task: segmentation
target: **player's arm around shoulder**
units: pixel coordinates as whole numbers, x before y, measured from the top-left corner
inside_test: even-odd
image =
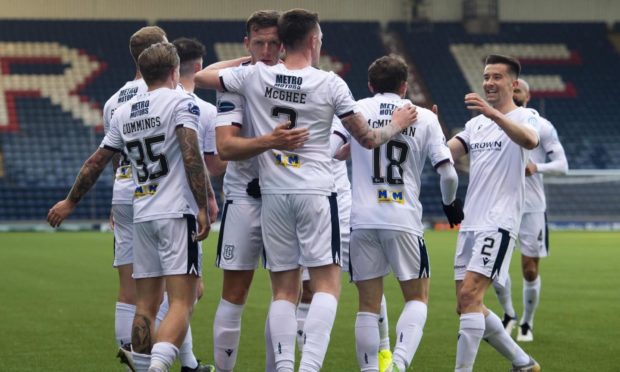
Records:
[[[372,149],[382,145],[388,141],[397,134],[415,123],[418,115],[416,106],[409,104],[397,108],[393,111],[391,123],[386,126],[379,128],[370,128],[364,115],[358,112],[341,119],[342,123],[349,133],[366,149]]]

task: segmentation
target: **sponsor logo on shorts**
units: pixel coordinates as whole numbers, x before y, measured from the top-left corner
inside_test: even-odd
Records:
[[[274,150],[273,154],[275,159],[275,164],[280,166],[287,167],[292,167],[299,168],[301,165],[300,160],[298,155],[294,154],[287,154],[276,152]]]
[[[487,266],[485,265],[489,262],[489,258],[485,257],[483,257],[482,260],[484,265]]]
[[[225,260],[229,260],[233,259],[234,255],[234,245],[225,245],[223,250],[222,255]]]
[[[405,204],[405,201],[403,191],[398,191],[390,190],[381,189],[377,190],[377,201],[380,203],[391,202],[395,202],[401,204]]]
[[[146,196],[151,196],[156,194],[157,193],[158,185],[157,183],[153,183],[148,185],[136,187],[135,191],[134,192],[134,198],[138,198]]]

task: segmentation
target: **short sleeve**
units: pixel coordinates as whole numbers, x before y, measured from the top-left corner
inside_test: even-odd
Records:
[[[256,65],[250,65],[248,66],[242,66],[223,69],[219,71],[219,78],[224,92],[242,93],[244,85],[245,80],[249,75],[253,74],[256,69]]]
[[[540,139],[542,147],[547,154],[551,153],[558,150],[558,149],[562,148],[557,132],[554,126],[550,122],[546,121],[541,124],[539,132]]]
[[[215,125],[216,111],[215,107],[207,103],[203,105],[204,109],[201,113],[201,119],[202,123],[205,127],[204,135],[202,141],[202,146],[204,154],[217,154],[216,146],[215,131]]]
[[[427,146],[428,146],[428,156],[433,167],[437,168],[446,162],[453,163],[453,161],[450,150],[448,146],[440,124],[435,115],[431,115],[429,130],[429,134]]]
[[[332,76],[330,91],[332,95],[336,116],[340,119],[345,118],[359,111],[357,104],[349,88],[342,78],[331,72]]]
[[[217,100],[217,113],[214,122],[215,127],[234,125],[241,127],[243,124],[243,115],[245,107],[245,100],[243,96],[233,93],[223,92],[225,93],[218,93]]]
[[[198,133],[200,133],[199,127],[200,113],[200,109],[192,96],[181,94],[179,96],[179,100],[174,110],[174,114],[173,114],[175,127],[180,127],[189,128],[194,130]]]
[[[120,125],[117,120],[112,119],[109,123],[109,128],[107,132],[100,145],[100,148],[104,148],[113,151],[117,152],[121,151],[124,145],[120,130]]]
[[[345,128],[340,120],[337,116],[334,116],[332,123],[332,135],[335,135],[340,137],[345,144],[351,140],[351,136],[347,129]]]
[[[470,137],[470,133],[473,119],[466,123],[464,129],[460,132],[454,137],[462,143],[466,152],[469,152]]]

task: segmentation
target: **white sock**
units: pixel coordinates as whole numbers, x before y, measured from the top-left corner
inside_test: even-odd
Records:
[[[270,328],[269,315],[268,315],[265,322],[265,346],[266,350],[265,357],[265,372],[276,372],[275,358],[274,349],[272,346],[272,341]]]
[[[326,353],[330,338],[331,329],[332,329],[336,314],[338,302],[335,296],[328,293],[322,292],[316,292],[313,297],[304,328],[304,335],[305,339],[300,363],[299,372],[311,372],[320,370]]]
[[[497,281],[493,281],[493,286],[497,295],[500,304],[505,314],[513,318],[517,317],[514,309],[512,301],[511,286],[511,280],[509,275],[507,275],[505,286],[501,286]]]
[[[527,281],[524,278],[523,285],[523,300],[524,310],[523,317],[521,320],[521,324],[525,323],[529,324],[530,328],[533,328],[535,310],[539,302],[540,291],[541,289],[541,277],[537,276],[535,280],[531,282]]]
[[[118,347],[121,347],[128,344],[131,344],[132,325],[135,314],[135,305],[128,304],[126,303],[116,302],[115,311],[115,335]]]
[[[182,344],[179,349],[179,357],[182,367],[188,367],[193,369],[198,366],[198,362],[193,352],[193,339],[192,334],[191,327],[192,326],[188,325],[188,329],[185,337]]]
[[[296,305],[291,302],[284,300],[276,300],[271,303],[269,314],[269,324],[272,342],[272,346],[275,356],[276,370],[279,372],[290,372],[294,371],[295,354],[296,330],[297,324],[295,316]]]
[[[132,358],[135,366],[137,370],[137,372],[147,372],[151,363],[151,355],[145,354],[135,353],[137,352],[132,351]]]
[[[360,370],[364,372],[369,371],[378,371],[379,333],[379,315],[368,312],[358,312],[356,318],[355,329],[356,351],[358,363]]]
[[[310,305],[309,303],[300,302],[297,307],[296,313],[297,323],[297,345],[300,352],[303,348],[304,338],[304,334],[303,332],[305,323]]]
[[[457,345],[456,363],[455,372],[470,372],[472,371],[478,349],[485,330],[485,318],[483,313],[467,313],[460,316],[460,326]]]
[[[151,365],[148,370],[160,371],[158,370],[168,371],[176,359],[179,353],[179,349],[171,343],[167,342],[158,342],[153,345],[151,356]]]
[[[393,357],[393,361],[399,369],[404,371],[409,366],[420,343],[423,333],[423,331],[427,317],[427,306],[424,302],[418,301],[407,301],[397,323],[396,332],[396,342]]]
[[[221,298],[216,312],[213,327],[214,351],[215,364],[217,371],[232,371],[235,367],[238,351],[241,329],[241,321],[244,305],[236,305]]]
[[[485,340],[503,356],[509,360],[515,365],[523,365],[528,363],[529,357],[516,343],[505,330],[499,317],[489,310],[489,314],[485,318],[485,329],[483,337]]]
[[[389,333],[389,327],[388,318],[386,298],[383,294],[382,296],[380,312],[378,320],[379,324],[380,346],[379,345],[380,350],[391,350],[390,344]]]
[[[169,306],[167,293],[164,292],[164,294],[162,302],[160,305],[158,312],[156,315],[156,329],[160,328],[159,327],[159,324],[162,322],[166,315],[169,309]]]

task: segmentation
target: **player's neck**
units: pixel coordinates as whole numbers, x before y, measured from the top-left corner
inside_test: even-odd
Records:
[[[135,75],[134,80],[137,80],[142,79],[142,76],[139,70],[136,70],[136,74]]]
[[[153,84],[148,85],[148,92],[151,92],[158,89],[163,88],[174,89],[173,86],[172,81],[170,80],[166,80],[166,81],[151,83]]]
[[[182,86],[183,86],[184,90],[190,93],[193,93],[195,89],[195,85],[194,81],[193,76],[191,76],[185,77],[181,76],[179,81]]]
[[[514,110],[519,107],[511,100],[504,103],[499,104],[492,106],[503,114],[506,114]]]
[[[296,70],[303,69],[312,65],[312,60],[311,55],[302,51],[289,53],[286,57],[284,63],[285,67],[290,70]]]

